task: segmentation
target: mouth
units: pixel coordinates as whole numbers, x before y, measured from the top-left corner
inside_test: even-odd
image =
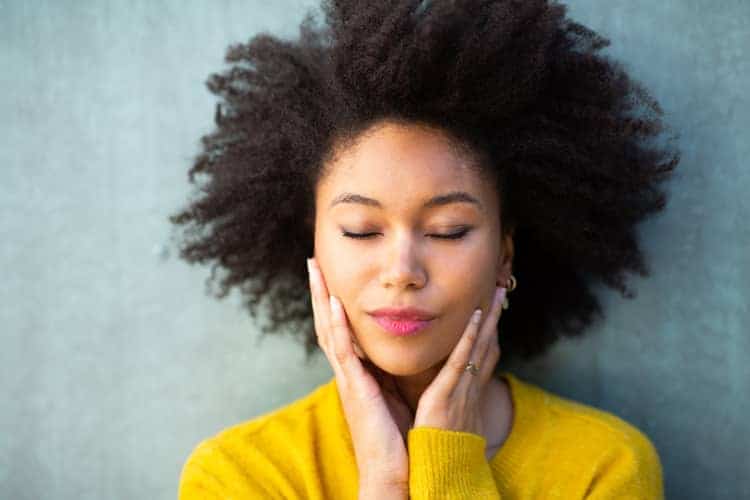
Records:
[[[381,315],[379,316],[372,316],[376,323],[387,332],[395,336],[413,336],[419,333],[431,323],[432,319],[423,320],[407,319],[391,317]]]

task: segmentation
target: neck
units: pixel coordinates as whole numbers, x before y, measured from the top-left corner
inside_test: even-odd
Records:
[[[420,398],[422,394],[433,381],[442,368],[445,362],[444,361],[439,364],[417,374],[405,376],[394,376],[395,383],[402,398],[406,403],[411,411],[413,417],[416,413]],[[508,393],[507,385],[505,382],[492,377],[482,392],[480,400],[483,414],[504,405],[499,400],[502,394]],[[506,397],[510,401],[510,395]]]
[[[488,441],[487,460],[491,459],[509,435],[514,417],[514,411],[509,389],[505,381],[492,377],[482,391],[479,402],[482,419],[483,436]],[[406,376],[395,376],[394,380],[401,397],[410,409],[413,422],[421,395],[432,382],[443,366],[444,362],[436,366],[417,374]],[[409,427],[399,427],[401,431],[406,442]]]
[[[432,367],[422,372],[416,374],[404,376],[398,376],[394,377],[400,394],[409,407],[413,416],[416,412],[420,397],[424,391],[432,382],[439,372],[445,362],[441,362],[440,364]]]

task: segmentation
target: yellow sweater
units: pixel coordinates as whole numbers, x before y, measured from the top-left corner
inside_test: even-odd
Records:
[[[611,413],[555,395],[506,371],[501,374],[509,384],[514,408],[514,417],[509,437],[488,463],[485,454],[485,439],[477,434],[424,427],[412,428],[408,434],[409,471],[409,495],[412,500],[441,499],[663,499],[662,467],[658,453],[649,438],[635,427]],[[334,378],[308,395],[274,411],[228,428],[200,442],[193,450],[183,466],[179,487],[179,499],[357,499],[358,471],[350,437]]]

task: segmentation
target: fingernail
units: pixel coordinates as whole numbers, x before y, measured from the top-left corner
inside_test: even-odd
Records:
[[[331,295],[330,294],[329,299],[330,305],[332,309],[334,309],[338,307],[338,300],[335,296]]]
[[[313,268],[313,265],[309,258],[307,261],[308,271],[308,278],[311,286],[315,286],[317,278]]]
[[[473,314],[471,318],[471,321],[474,323],[478,323],[480,320],[482,312],[481,309],[476,309]]]

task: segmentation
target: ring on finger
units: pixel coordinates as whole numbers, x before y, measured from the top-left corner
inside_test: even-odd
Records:
[[[464,370],[464,371],[468,371],[472,375],[477,375],[479,371],[479,366],[474,363],[470,361],[469,361],[466,366]]]

